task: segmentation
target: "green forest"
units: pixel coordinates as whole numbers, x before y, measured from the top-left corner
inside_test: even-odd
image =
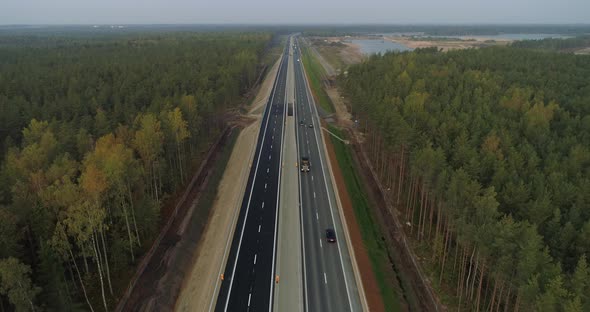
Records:
[[[590,35],[584,35],[571,38],[547,38],[540,40],[528,40],[516,41],[511,44],[513,47],[534,49],[569,52],[582,48],[586,48],[590,47]]]
[[[112,310],[142,254],[151,244],[159,229],[162,208],[177,190],[190,179],[202,155],[224,128],[224,114],[245,101],[243,96],[255,83],[262,71],[261,62],[273,39],[271,33],[202,33],[179,32],[175,33],[126,33],[122,35],[70,36],[60,34],[0,35],[0,311],[43,311]]]
[[[347,76],[340,76],[340,84],[351,105],[364,139],[364,146],[384,188],[388,190],[385,198],[394,206],[407,235],[414,241],[431,283],[445,303],[456,309],[479,311],[590,311],[590,162],[590,57],[509,47],[493,47],[443,53],[434,48],[372,56],[362,63],[349,68]]]

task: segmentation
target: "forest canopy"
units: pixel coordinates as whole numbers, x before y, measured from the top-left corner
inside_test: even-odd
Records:
[[[590,35],[584,35],[571,38],[547,38],[540,40],[531,40],[515,41],[512,45],[513,47],[555,51],[562,51],[569,52],[574,51],[577,49],[586,48],[590,48]]]
[[[1,34],[0,39],[0,144],[0,305],[22,311],[36,309],[59,311],[111,309],[126,281],[116,281],[134,270],[137,258],[150,244],[159,227],[160,209],[164,200],[189,178],[201,155],[222,131],[224,113],[244,101],[243,94],[254,85],[262,71],[261,60],[273,40],[271,33],[132,33],[119,35],[69,36],[56,34],[43,36]]]
[[[590,253],[590,57],[543,52],[509,47],[495,47],[442,53],[433,48],[374,56],[348,70],[348,75],[340,78],[363,132],[371,160],[381,181],[390,192],[386,196],[396,207],[409,232],[429,253],[426,259],[432,269],[431,280],[441,289],[452,289],[453,304],[472,310],[514,309],[549,311],[590,311],[590,281],[587,261]]]

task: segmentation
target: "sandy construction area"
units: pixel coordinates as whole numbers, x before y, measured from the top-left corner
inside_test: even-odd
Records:
[[[279,62],[278,60],[268,73],[250,109],[249,116],[257,118],[255,122],[243,129],[238,137],[218,188],[217,196],[210,213],[208,222],[194,257],[193,266],[190,275],[186,276],[180,295],[176,301],[175,311],[208,311],[211,304],[215,305],[216,295],[216,286],[218,286],[220,270],[224,267],[225,261],[224,257],[228,237],[232,237],[248,177],[249,169],[260,127],[261,111],[271,91],[273,82],[277,72]]]
[[[384,37],[384,39],[401,44],[413,49],[419,48],[436,47],[445,51],[472,48],[495,45],[506,45],[513,41],[509,40],[492,40],[488,38],[476,37],[466,37],[462,39],[452,40],[417,40],[406,37]]]

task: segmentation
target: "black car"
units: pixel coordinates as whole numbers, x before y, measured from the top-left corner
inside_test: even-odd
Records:
[[[332,229],[326,229],[326,238],[328,242],[336,242],[336,235],[334,230]]]
[[[304,125],[304,121],[302,119],[300,122],[301,127],[302,126]]]

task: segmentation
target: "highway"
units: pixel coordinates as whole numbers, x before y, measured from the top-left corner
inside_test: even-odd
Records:
[[[272,311],[274,285],[277,229],[279,196],[278,191],[280,183],[282,166],[282,150],[286,109],[286,82],[289,54],[285,48],[269,100],[265,108],[255,154],[232,242],[216,304],[215,311]]]
[[[276,272],[281,281],[275,285],[274,302],[273,311],[290,312],[303,312],[303,294],[302,263],[299,198],[299,169],[297,165],[299,156],[296,147],[296,123],[293,113],[294,94],[295,90],[293,60],[292,56],[288,62],[287,85],[287,101],[291,107],[286,119],[285,128],[283,159],[284,166],[282,172],[280,191],[279,222],[279,227],[277,243]]]
[[[308,156],[311,164],[309,173],[300,172],[300,199],[303,267],[304,307],[305,311],[337,312],[362,310],[355,280],[352,269],[352,264],[344,235],[342,224],[336,203],[333,187],[326,163],[327,159],[325,154],[321,137],[321,124],[304,71],[298,43],[293,55],[295,72],[295,105],[297,148],[300,156]],[[335,230],[337,239],[335,243],[327,242],[325,232],[328,227]]]

